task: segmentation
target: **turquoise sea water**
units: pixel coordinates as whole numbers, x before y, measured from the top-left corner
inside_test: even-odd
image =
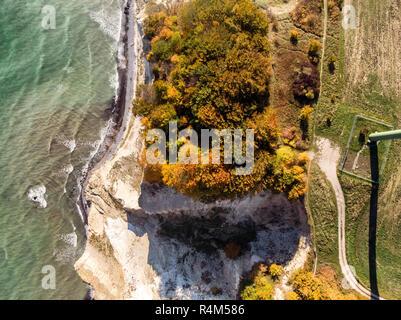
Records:
[[[105,109],[109,107],[115,93],[116,73],[116,50],[120,26],[121,0],[2,0],[0,15],[0,299],[83,299],[89,290],[74,271],[73,264],[83,252],[85,231],[83,222],[76,204],[79,180],[86,165],[98,146],[107,123]],[[46,290],[42,288],[42,267],[52,265],[56,271],[56,290]],[[46,4],[56,8],[56,29],[45,30],[42,26],[42,9]]]

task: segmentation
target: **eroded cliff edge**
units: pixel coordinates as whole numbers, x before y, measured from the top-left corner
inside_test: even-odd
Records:
[[[255,262],[264,261],[283,265],[285,274],[281,286],[276,292],[276,298],[281,298],[288,288],[284,285],[290,272],[304,264],[310,248],[309,229],[306,212],[302,202],[290,204],[284,195],[273,195],[268,191],[240,199],[203,203],[184,196],[167,187],[142,182],[143,174],[139,159],[143,146],[141,120],[132,116],[130,108],[126,106],[124,120],[114,148],[91,172],[84,187],[84,197],[88,220],[88,239],[84,255],[76,262],[75,267],[82,279],[94,288],[94,299],[163,299],[168,298],[191,299],[236,299],[241,276],[250,270]],[[127,52],[128,68],[127,84],[133,86],[145,80],[145,67],[143,63],[142,42],[135,15],[132,14],[130,25],[134,27],[128,35],[128,47],[136,52]],[[232,241],[241,244],[241,255],[234,260],[228,258],[224,251],[225,245]],[[142,16],[140,9],[132,2],[130,12]]]
[[[242,199],[221,201],[205,204],[176,193],[170,188],[141,182],[142,172],[138,159],[141,148],[140,121],[133,118],[126,138],[113,158],[92,173],[85,192],[89,207],[87,247],[83,255],[76,264],[76,269],[84,281],[92,285],[95,299],[132,299],[191,298],[205,299],[220,298],[236,298],[241,276],[250,270],[255,262],[264,261],[283,265],[288,277],[290,271],[302,266],[306,259],[310,246],[307,217],[302,203],[290,204],[284,195],[273,195],[267,191],[255,196],[251,195]],[[230,241],[240,242],[244,250],[235,261],[226,257],[223,246]],[[212,287],[220,289],[220,294],[216,296],[212,293]],[[278,292],[277,297],[283,296]]]
[[[119,178],[136,179],[139,187],[140,168],[133,164],[129,169],[125,166],[125,172],[117,165],[109,171],[107,167],[101,168],[92,175],[86,193],[90,204],[87,247],[83,256],[76,264],[76,269],[82,278],[94,287],[94,299],[126,299],[193,298],[200,299],[223,298],[236,298],[241,276],[252,268],[253,263],[263,261],[284,265],[287,274],[304,264],[309,248],[309,230],[305,212],[301,203],[291,205],[284,196],[276,196],[267,192],[237,200],[205,204],[175,193],[172,189],[156,185],[142,184],[140,194],[136,188],[123,195],[132,202],[128,203],[118,197],[118,185],[126,183]],[[233,240],[242,244],[243,252],[236,260],[227,259],[223,245]],[[212,293],[212,287],[220,289],[220,294],[216,296]]]

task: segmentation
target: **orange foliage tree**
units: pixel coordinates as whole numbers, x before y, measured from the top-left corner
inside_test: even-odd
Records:
[[[147,18],[144,25],[145,36],[151,41],[151,50],[146,58],[151,62],[154,81],[152,89],[140,90],[145,93],[134,102],[134,112],[142,116],[147,129],[158,128],[168,132],[168,122],[177,121],[179,130],[189,127],[200,133],[201,129],[254,129],[255,143],[254,169],[249,176],[237,176],[234,171],[238,166],[234,164],[193,164],[169,163],[157,166],[147,171],[152,173],[152,181],[157,177],[161,177],[162,182],[173,187],[180,192],[194,196],[207,195],[225,197],[259,191],[269,188],[276,192],[285,192],[291,200],[296,200],[305,193],[305,163],[298,160],[297,156],[293,151],[286,160],[281,159],[279,140],[281,132],[277,113],[268,106],[271,63],[267,37],[269,22],[265,14],[254,5],[251,0],[195,0],[167,13],[163,12],[155,13]],[[182,145],[177,145],[178,151]]]

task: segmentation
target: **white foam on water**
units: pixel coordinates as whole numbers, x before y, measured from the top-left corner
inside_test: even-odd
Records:
[[[119,86],[119,78],[117,72],[109,77],[109,83],[112,89],[113,88],[115,91],[115,98],[117,99],[118,92]]]
[[[73,232],[66,234],[62,234],[58,235],[58,239],[63,241],[66,245],[60,250],[54,252],[53,254],[55,257],[56,261],[60,262],[64,264],[68,264],[74,261],[76,256],[78,240],[78,237],[76,233],[76,228],[72,222]]]
[[[69,139],[62,135],[57,135],[55,138],[57,142],[63,145],[69,150],[71,154],[75,149],[76,147],[76,143],[75,139]]]
[[[124,69],[127,67],[127,61],[126,57],[124,53],[124,45],[121,41],[118,45],[117,49],[117,53],[118,67]]]
[[[74,169],[74,167],[70,164],[68,165],[63,168],[63,172],[67,174],[67,175],[71,174]]]
[[[106,34],[116,41],[119,41],[120,35],[121,23],[121,19],[122,15],[120,10],[112,13],[103,9],[99,11],[93,11],[89,13],[89,17],[94,21],[99,24],[101,30]]]
[[[72,246],[68,245],[70,246],[67,246],[63,249],[58,251],[54,251],[53,254],[55,256],[55,260],[63,264],[70,264],[73,262],[74,262],[76,254],[76,248]]]
[[[81,171],[84,177],[88,173],[89,164],[92,159],[98,152],[108,133],[113,127],[115,123],[114,123],[112,119],[109,119],[105,127],[101,128],[100,132],[99,133],[100,137],[99,139],[92,142],[88,142],[87,144],[92,147],[92,150],[87,158],[80,159],[85,162],[85,165],[83,166],[82,171]]]
[[[64,177],[66,176],[66,182],[68,181],[69,175],[73,172],[74,168],[71,164],[66,165],[64,168],[63,167],[60,171],[59,176]],[[66,189],[64,185],[64,193],[66,193]]]
[[[70,151],[71,154],[75,149],[76,147],[76,142],[73,138],[72,140],[63,141],[65,142],[63,143]]]
[[[59,239],[64,241],[66,243],[74,247],[77,247],[77,235],[75,231],[71,232],[73,233],[65,234],[63,234],[59,235]]]
[[[46,188],[44,185],[37,185],[39,186],[35,186],[29,189],[28,193],[28,197],[31,201],[39,203],[40,207],[42,208],[46,208],[47,206],[47,201],[45,200]]]
[[[59,94],[60,94],[64,93],[67,89],[65,85],[61,83],[57,85],[57,89],[56,89]]]

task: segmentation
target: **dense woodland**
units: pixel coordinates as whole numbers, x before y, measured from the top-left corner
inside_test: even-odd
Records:
[[[166,11],[154,13],[146,19],[144,29],[145,35],[151,42],[151,50],[146,57],[152,66],[154,82],[139,89],[139,97],[134,103],[134,112],[142,116],[147,129],[159,128],[168,133],[168,121],[177,121],[179,130],[193,127],[199,134],[201,129],[255,129],[255,163],[252,175],[235,175],[235,164],[175,164],[147,165],[145,178],[149,181],[160,182],[173,187],[178,191],[195,197],[208,196],[225,198],[269,189],[277,193],[285,192],[290,200],[296,200],[306,193],[305,176],[308,157],[305,152],[299,152],[290,142],[295,137],[290,128],[279,128],[280,116],[273,106],[269,105],[269,93],[272,69],[268,42],[269,18],[249,0],[196,0],[184,5],[173,7]],[[303,70],[294,81],[294,98],[311,102],[318,95],[319,77],[315,67],[311,63],[303,66]],[[304,115],[307,119],[311,111],[305,107]],[[178,149],[183,145],[179,142]]]
[[[294,291],[289,291],[285,296],[285,300],[357,300],[358,298],[355,294],[344,291],[341,287],[338,280],[335,275],[335,271],[329,267],[323,266],[315,276],[312,272],[302,269],[295,270],[291,275],[289,281]],[[272,300],[275,288],[280,282],[283,272],[282,267],[275,264],[268,265],[261,263],[255,265],[242,285],[242,289],[240,295],[243,300]]]

